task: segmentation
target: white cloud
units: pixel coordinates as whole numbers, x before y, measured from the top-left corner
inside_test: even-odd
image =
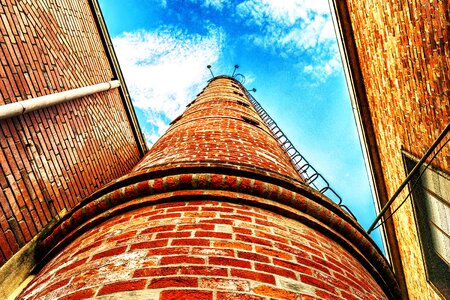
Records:
[[[202,6],[200,7],[207,8],[212,8],[216,10],[221,11],[224,9],[222,8],[228,7],[232,4],[232,0],[188,0],[192,3],[198,4]],[[159,4],[166,9],[167,5],[167,0],[159,0]]]
[[[341,64],[341,60],[336,44],[327,44],[328,48],[323,45],[320,51],[315,51],[315,56],[311,57],[309,62],[299,63],[298,66],[299,68],[303,68],[303,72],[311,76],[319,81],[324,81],[330,76],[342,68]]]
[[[142,124],[145,133],[148,138],[147,140],[151,145],[166,129],[169,122],[183,112],[185,105],[191,101],[205,83],[210,76],[206,66],[217,61],[220,56],[224,35],[220,29],[210,27],[207,35],[189,34],[178,28],[164,27],[154,32],[142,31],[130,33],[126,33],[112,39],[134,105],[145,112],[149,124]]]
[[[207,9],[211,8],[217,11],[221,11],[225,8],[230,7],[233,2],[231,1],[233,0],[187,0],[190,2],[200,6],[203,8],[207,8]],[[167,0],[159,0],[160,3],[159,3],[162,7],[167,8]],[[175,2],[175,5],[182,5],[179,3]]]
[[[311,0],[286,0],[282,1],[276,0],[246,0],[237,6],[238,13],[245,15],[252,15],[253,21],[258,24],[262,24],[268,21],[267,17],[277,22],[286,25],[293,25],[300,19],[307,21],[310,17],[311,14],[325,14],[329,13],[329,10],[327,2],[323,0],[309,1]]]
[[[337,47],[335,41],[335,35],[331,18],[328,4],[326,0],[286,0],[282,1],[278,0],[246,0],[237,6],[237,15],[245,20],[246,24],[250,26],[256,26],[259,32],[248,37],[251,40],[256,44],[271,50],[282,56],[301,56],[307,55],[311,61],[305,62],[300,64],[303,70],[319,80],[323,80],[337,70],[340,65],[340,61]]]
[[[209,8],[210,7],[216,10],[217,10],[221,11],[225,6],[229,6],[231,1],[229,0],[203,0],[202,6],[205,7]],[[199,0],[190,0],[196,3]]]

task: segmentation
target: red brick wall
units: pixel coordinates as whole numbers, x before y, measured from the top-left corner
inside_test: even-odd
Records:
[[[370,111],[370,117],[373,123],[388,193],[392,195],[406,176],[402,159],[401,148],[418,158],[423,155],[444,128],[450,121],[450,75],[449,19],[450,13],[448,1],[399,1],[395,0],[381,1],[365,1],[347,0]],[[439,297],[426,281],[424,268],[411,203],[409,199],[394,217],[397,235],[407,284],[411,298],[438,299]],[[432,164],[438,169],[450,174],[450,147],[447,145]],[[393,204],[392,209],[396,209],[407,194],[403,192]]]
[[[129,171],[139,161],[139,153],[128,122],[119,92],[115,89],[60,105],[5,120],[0,121],[0,266],[29,241],[53,218],[64,209],[69,210],[82,199],[111,180]],[[0,105],[112,80],[113,74],[87,1],[63,1],[3,1],[0,7]]]
[[[381,289],[364,267],[340,245],[321,233],[300,223],[269,211],[248,206],[214,201],[193,201],[159,204],[128,212],[111,219],[99,226],[84,233],[47,264],[21,296],[25,299],[71,299],[107,295],[125,298],[140,295],[153,299],[351,299],[387,299]]]
[[[450,101],[448,101],[450,90],[450,75],[449,59],[450,55],[449,38],[450,34],[448,25],[450,10],[447,1],[410,1],[406,3],[398,0],[365,2],[348,0],[356,42],[369,103],[381,154],[387,174],[394,176],[387,169],[392,165],[398,165],[399,149],[403,147],[412,154],[418,157],[422,156],[450,120]],[[440,169],[450,172],[450,160],[449,149],[446,148],[433,164]]]

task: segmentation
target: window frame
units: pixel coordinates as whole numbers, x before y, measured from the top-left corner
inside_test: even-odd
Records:
[[[435,249],[435,243],[432,237],[431,231],[429,223],[431,219],[427,211],[427,198],[424,194],[428,193],[437,200],[442,202],[441,198],[446,202],[443,196],[431,191],[429,186],[424,185],[423,178],[428,173],[433,172],[432,176],[440,176],[447,180],[450,186],[450,175],[436,169],[431,166],[427,167],[423,175],[419,177],[425,167],[423,164],[416,172],[408,184],[413,210],[414,220],[419,241],[423,264],[427,280],[434,290],[446,299],[450,299],[450,288],[448,284],[448,278],[450,278],[450,265],[439,255]],[[402,150],[403,161],[405,169],[408,175],[419,160],[414,156]],[[420,182],[412,189],[418,179]],[[450,212],[447,217],[450,219]],[[444,203],[445,207],[449,205]]]

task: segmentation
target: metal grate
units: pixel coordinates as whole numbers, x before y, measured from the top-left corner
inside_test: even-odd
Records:
[[[270,129],[276,139],[283,149],[289,156],[297,172],[306,183],[307,184],[331,199],[344,209],[356,220],[356,218],[349,208],[342,203],[342,199],[330,186],[327,180],[307,161],[305,157],[300,154],[285,134],[281,130],[276,123],[253,96],[244,87],[244,91],[255,109],[266,124]]]

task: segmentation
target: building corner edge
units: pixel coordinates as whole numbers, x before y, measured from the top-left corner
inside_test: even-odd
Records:
[[[142,158],[148,150],[148,148],[142,131],[138,122],[137,118],[128,90],[120,65],[115,52],[113,46],[104,18],[99,5],[98,0],[88,0],[94,20],[97,26],[102,43],[108,60],[115,78],[120,81],[121,85],[119,88],[120,95],[130,124],[131,129],[139,150],[140,156]]]
[[[349,12],[346,0],[328,0],[330,12],[343,65],[344,73],[349,93],[354,117],[365,165],[374,199],[377,214],[389,199],[381,166],[376,138],[374,131],[369,107],[367,103],[367,99],[363,75],[360,67],[358,54]],[[409,299],[399,250],[398,243],[393,221],[389,219],[382,228],[382,238],[387,252],[388,258],[392,266],[402,293],[402,299]]]

